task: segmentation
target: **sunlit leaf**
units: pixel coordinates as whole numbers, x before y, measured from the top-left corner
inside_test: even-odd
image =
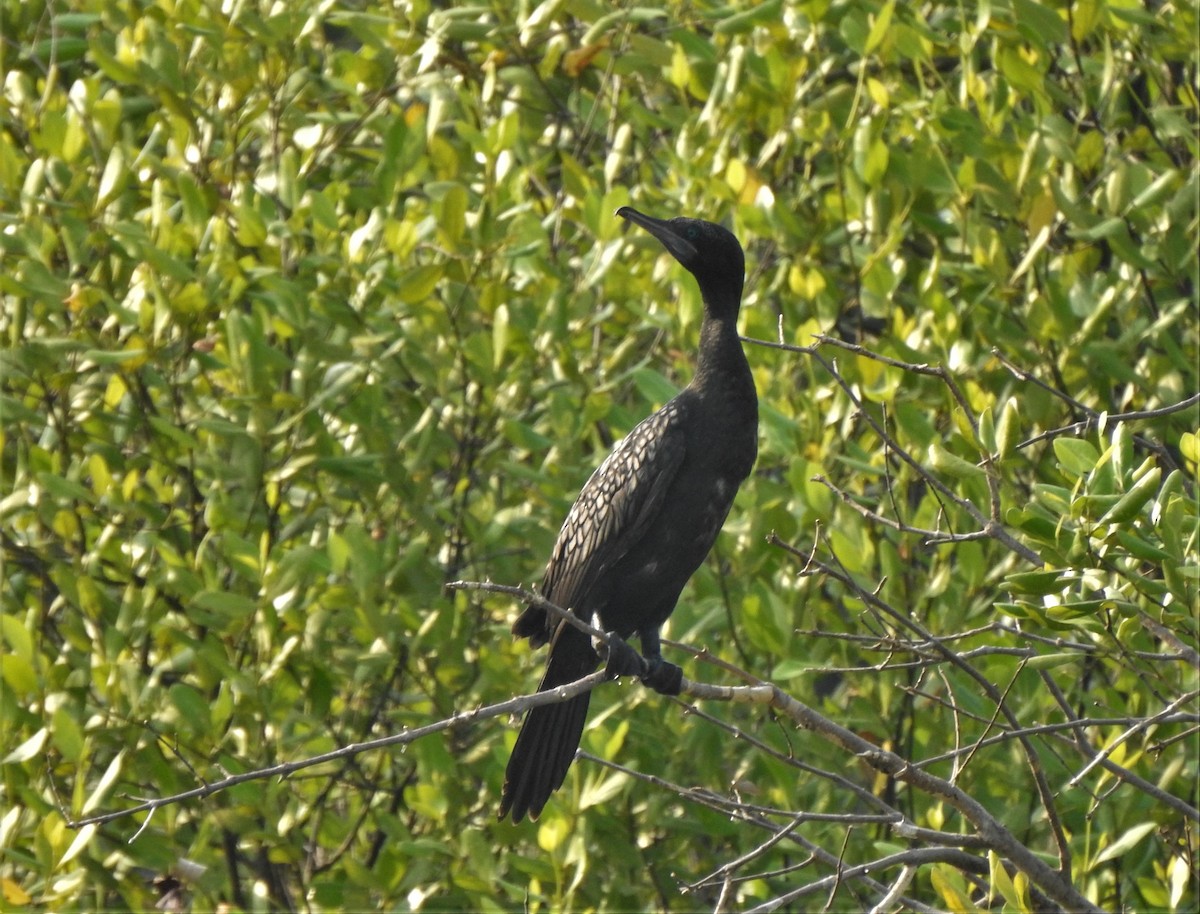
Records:
[[[1155,822],[1144,822],[1132,827],[1118,837],[1096,857],[1094,863],[1098,865],[1125,855],[1158,828]]]

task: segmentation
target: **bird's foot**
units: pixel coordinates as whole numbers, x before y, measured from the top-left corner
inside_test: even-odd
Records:
[[[664,695],[675,696],[679,695],[682,689],[683,676],[682,669],[659,656],[650,658],[645,661],[646,670],[640,678],[643,684]]]
[[[683,673],[680,667],[664,660],[661,655],[644,657],[615,633],[609,632],[605,670],[608,677],[635,676],[646,686],[661,694],[673,696],[680,694],[682,689]]]
[[[605,671],[609,678],[616,678],[622,676],[635,676],[641,678],[645,677],[649,671],[649,666],[639,653],[624,640],[614,633],[609,631],[609,638],[607,642],[607,655]]]

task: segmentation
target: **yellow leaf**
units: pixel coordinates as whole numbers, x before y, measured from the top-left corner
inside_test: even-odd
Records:
[[[598,54],[609,46],[609,39],[605,37],[599,41],[568,52],[563,56],[562,68],[567,75],[576,78],[590,65]]]
[[[1187,464],[1195,471],[1196,467],[1200,464],[1200,436],[1191,432],[1186,432],[1181,435],[1179,445],[1179,449]]]
[[[420,122],[426,115],[429,107],[423,103],[418,102],[410,105],[405,109],[403,117],[406,126],[411,127]]]
[[[684,89],[688,84],[691,76],[690,67],[685,51],[681,45],[675,44],[673,52],[669,80],[676,89]]]
[[[538,830],[537,839],[539,847],[547,853],[551,853],[568,837],[570,830],[569,825],[563,817],[557,816],[543,821]]]
[[[868,94],[877,106],[882,109],[889,108],[890,96],[885,84],[873,77],[868,77],[866,84]]]
[[[0,880],[0,896],[4,899],[7,904],[15,906],[25,906],[31,904],[32,898],[18,883],[7,877],[2,877]]]
[[[961,873],[953,867],[947,864],[936,864],[931,868],[930,876],[934,888],[945,903],[948,910],[957,914],[980,914],[980,908],[971,901]]]
[[[1044,228],[1051,227],[1058,211],[1057,205],[1053,193],[1044,182],[1042,192],[1031,201],[1026,219],[1029,236],[1037,236]]]
[[[726,181],[730,187],[736,192],[740,193],[744,186],[747,178],[747,169],[744,162],[737,158],[732,158],[729,162],[726,171]]]

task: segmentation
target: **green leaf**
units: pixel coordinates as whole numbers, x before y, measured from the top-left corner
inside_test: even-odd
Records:
[[[83,734],[79,722],[75,719],[73,710],[66,705],[61,705],[53,712],[51,731],[53,743],[66,761],[77,764],[83,756],[84,748]]]
[[[1191,464],[1193,473],[1196,474],[1196,469],[1200,464],[1200,433],[1185,432],[1180,436],[1179,447],[1181,455]]]
[[[990,405],[980,413],[978,418],[979,434],[979,439],[985,453],[995,455],[998,450],[995,423],[992,410]]]
[[[1155,465],[1145,473],[1100,519],[1100,524],[1124,524],[1136,517],[1142,510],[1157,494],[1162,474],[1161,468]]]
[[[239,244],[251,248],[257,248],[264,244],[267,239],[267,228],[265,220],[253,203],[247,201],[238,205],[236,209],[236,224],[235,235]]]
[[[1027,900],[1022,898],[1008,874],[1000,857],[993,851],[988,851],[988,857],[991,887],[993,891],[998,891],[1009,907],[1016,911],[1028,911]]]
[[[129,174],[126,164],[123,147],[118,145],[112,148],[109,155],[97,189],[95,211],[102,211],[120,195],[129,179]]]
[[[529,452],[536,454],[544,453],[550,450],[554,443],[549,437],[539,434],[532,425],[520,422],[514,419],[504,420],[503,427],[505,438],[513,444]]]
[[[1061,570],[1048,570],[1044,571],[1023,572],[1007,575],[1004,580],[1007,587],[1014,592],[1036,595],[1046,595],[1060,592],[1066,587],[1070,577]]]
[[[1053,440],[1053,448],[1061,468],[1072,476],[1081,476],[1090,472],[1096,465],[1099,460],[1100,455],[1095,446],[1086,440],[1073,438],[1060,437]]]
[[[27,657],[14,654],[0,655],[0,677],[8,687],[17,695],[22,697],[37,693],[40,688],[40,684],[36,669],[31,659]]]
[[[49,494],[61,501],[69,503],[76,502],[91,504],[94,500],[94,495],[90,490],[74,481],[52,473],[39,473],[36,478],[40,486]]]
[[[118,366],[127,364],[144,362],[146,358],[146,350],[142,348],[135,348],[114,351],[100,350],[88,350],[83,353],[83,357],[99,366]]]
[[[440,202],[441,217],[439,222],[439,226],[448,245],[455,248],[463,241],[466,230],[466,214],[468,203],[468,193],[466,187],[458,183],[453,183],[444,193]]]
[[[240,594],[223,591],[206,590],[198,593],[191,599],[191,604],[195,609],[211,611],[232,620],[236,620],[251,616],[257,611],[257,602],[251,598]]]
[[[940,441],[934,441],[930,446],[928,452],[929,463],[932,469],[940,473],[944,473],[956,479],[966,479],[983,477],[984,472],[979,466],[956,455],[944,448]]]
[[[788,659],[780,662],[771,670],[771,679],[777,681],[794,679],[811,671],[811,665],[802,659]]]
[[[209,703],[192,687],[182,683],[174,683],[167,692],[170,700],[179,712],[181,721],[190,729],[203,733],[209,729],[210,723]]]
[[[887,0],[873,18],[865,43],[864,52],[869,54],[877,48],[889,31],[895,6],[895,0]]]
[[[20,764],[40,756],[49,735],[48,728],[42,727],[3,758],[2,764]]]
[[[935,863],[930,870],[930,878],[935,890],[948,910],[957,914],[982,914],[982,910],[972,902],[962,875],[958,870],[948,864]]]
[[[1157,829],[1157,822],[1144,822],[1136,825],[1124,832],[1095,858],[1092,865],[1097,866],[1111,860],[1123,857]]]
[[[82,826],[75,835],[71,843],[58,862],[58,867],[64,867],[74,859],[89,846],[99,826],[95,824]]]
[[[750,31],[757,25],[778,21],[782,5],[782,0],[766,0],[766,2],[752,4],[750,8],[726,17],[717,21],[713,28],[717,34],[726,35],[742,34]]]
[[[1039,47],[1048,47],[1064,41],[1066,34],[1066,22],[1053,7],[1040,3],[1035,0],[1013,0],[1013,13],[1015,22],[1022,36]]]
[[[442,278],[443,272],[440,266],[431,264],[413,268],[402,272],[398,282],[398,293],[401,301],[410,304],[421,302],[428,298]]]
[[[24,659],[27,663],[32,664],[35,656],[32,638],[22,621],[15,615],[10,615],[6,612],[0,615],[0,634],[7,649],[6,654]]]
[[[104,801],[123,770],[127,750],[122,749],[112,758],[92,792],[84,803],[80,814],[86,816],[98,808]]]
[[[1008,398],[1005,402],[998,422],[996,426],[996,451],[998,458],[1002,460],[1012,455],[1021,438],[1019,407],[1015,398]]]
[[[628,776],[622,773],[614,773],[589,782],[581,793],[579,800],[579,809],[583,810],[599,806],[603,808],[628,788],[629,780]]]
[[[1079,652],[1059,652],[1057,653],[1043,654],[1032,658],[1025,664],[1025,668],[1038,670],[1052,669],[1081,663]]]
[[[650,369],[637,369],[633,374],[633,379],[640,395],[649,402],[660,405],[674,397],[678,392],[677,388],[659,373]]]

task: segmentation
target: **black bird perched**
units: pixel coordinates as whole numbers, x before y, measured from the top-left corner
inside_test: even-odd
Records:
[[[698,281],[704,304],[698,362],[693,379],[686,388],[622,439],[585,485],[562,525],[540,588],[545,598],[623,639],[638,634],[646,663],[639,671],[643,682],[665,694],[679,694],[683,671],[662,659],[658,632],[675,607],[682,588],[707,555],[726,518],[739,485],[749,475],[757,454],[757,396],[736,327],[744,279],[744,252],[735,236],[717,224],[690,218],[657,219],[623,206],[616,214],[652,233]],[[499,816],[518,822],[527,814],[536,819],[552,792],[561,786],[581,739],[590,695],[585,693],[566,701],[530,709],[507,767]],[[537,646],[550,642],[550,654],[539,692],[567,684],[593,672],[600,659],[587,634],[531,606],[514,622],[513,633]]]

